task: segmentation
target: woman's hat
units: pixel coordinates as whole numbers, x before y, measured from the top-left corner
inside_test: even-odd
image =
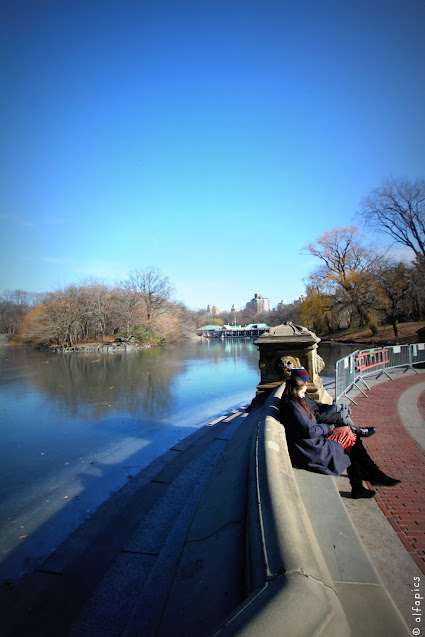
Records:
[[[304,367],[293,367],[291,371],[291,377],[298,377],[302,380],[307,383],[310,379],[309,375],[307,371]]]

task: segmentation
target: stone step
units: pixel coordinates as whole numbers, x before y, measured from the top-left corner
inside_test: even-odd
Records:
[[[126,583],[131,569],[143,580],[147,581],[151,572],[178,519],[182,523],[184,511],[187,524],[190,517],[190,506],[196,506],[196,497],[233,430],[237,427],[238,419],[227,422],[223,420],[214,425],[204,426],[174,446],[131,480],[105,503],[78,529],[33,573],[27,576],[12,590],[1,592],[0,605],[6,635],[11,637],[25,634],[49,636],[68,635],[70,630],[83,630],[83,619],[79,627],[77,619],[96,591],[101,588],[103,580],[108,572],[116,571],[116,594]],[[139,544],[136,548],[136,537],[156,540],[145,549]],[[178,499],[179,489],[186,493],[191,505]],[[100,626],[102,636],[107,634],[104,624]],[[167,521],[162,529],[161,514]]]
[[[203,637],[214,634],[217,627],[246,598],[247,545],[247,511],[251,461],[261,409],[256,409],[244,415],[243,421],[234,433],[214,466],[197,507],[159,623],[152,635],[159,637]],[[139,637],[146,633],[137,633],[139,625],[133,615],[131,629],[125,637]]]
[[[126,543],[72,628],[71,637],[106,637],[126,634],[125,629],[130,617],[136,613],[141,616],[132,620],[137,626],[138,635],[148,634],[160,616],[163,601],[166,597],[197,503],[216,460],[223,451],[231,434],[230,426],[217,433],[213,440],[174,477],[167,490],[152,508]]]

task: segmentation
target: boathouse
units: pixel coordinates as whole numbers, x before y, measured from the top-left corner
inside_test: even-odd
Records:
[[[271,328],[264,323],[259,323],[255,324],[250,324],[244,327],[237,325],[225,325],[221,326],[215,325],[207,325],[196,330],[198,334],[205,338],[242,338],[259,336],[267,331]]]

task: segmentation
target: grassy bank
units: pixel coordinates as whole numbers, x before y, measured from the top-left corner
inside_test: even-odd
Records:
[[[322,336],[321,337],[323,341],[352,342],[362,344],[381,345],[404,344],[415,343],[419,342],[417,331],[421,328],[425,326],[425,322],[409,322],[407,323],[400,323],[398,326],[399,335],[396,339],[393,332],[392,326],[380,326],[378,335],[372,335],[370,328],[353,328]]]

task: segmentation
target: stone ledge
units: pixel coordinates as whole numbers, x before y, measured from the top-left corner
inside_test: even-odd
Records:
[[[280,637],[284,627],[287,634],[308,637],[340,637],[351,635],[360,637],[366,634],[385,637],[400,637],[411,633],[381,581],[351,521],[332,477],[293,469],[289,457],[284,430],[278,418],[279,402],[283,387],[279,387],[268,400],[258,426],[258,430],[250,463],[248,530],[251,594],[227,619],[215,633],[217,637],[243,635],[247,637],[263,634]]]
[[[335,589],[334,584],[320,549],[301,498],[287,449],[285,432],[278,419],[280,399],[283,389],[281,385],[266,402],[265,417],[259,421],[255,451],[255,463],[251,462],[250,497],[258,506],[250,506],[248,526],[255,529],[250,536],[258,539],[248,547],[252,562],[251,582],[260,588],[261,594],[253,593],[255,602],[251,600],[245,607],[247,613],[251,614],[256,606],[257,610],[243,629],[243,635],[256,635],[261,623],[263,634],[280,636],[284,625],[290,634],[333,637],[342,637],[350,635],[350,629]],[[237,612],[225,628],[223,635],[232,627],[232,634],[238,634],[239,630],[235,625],[241,623],[243,613]],[[259,550],[262,554],[262,561],[258,556]]]
[[[363,635],[368,634],[399,637],[410,632],[397,608],[382,583],[351,521],[332,477],[292,468],[287,448],[284,430],[278,418],[279,401],[284,387],[280,387],[268,401],[266,419],[259,423],[258,440],[259,453],[257,459],[258,490],[265,560],[269,572],[303,570],[309,577],[304,579],[304,593],[309,615],[317,614],[317,627],[312,634],[319,635],[322,609],[310,603],[308,583],[310,577],[322,582],[328,593],[328,613],[335,618],[326,628],[326,637],[333,634],[331,626],[339,622],[337,634]],[[293,625],[297,635],[299,619],[294,599],[288,609],[290,614],[285,619],[286,626]],[[288,587],[283,585],[281,595],[288,595]],[[335,592],[335,600],[331,592]]]

